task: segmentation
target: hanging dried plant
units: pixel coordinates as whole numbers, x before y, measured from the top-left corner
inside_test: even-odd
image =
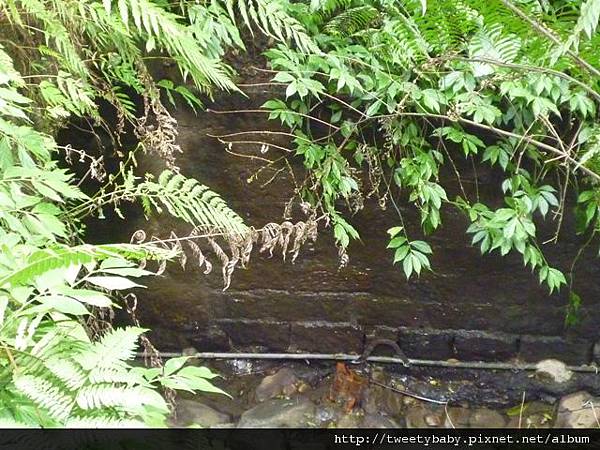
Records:
[[[156,243],[176,253],[183,269],[187,266],[188,258],[186,248],[195,259],[198,268],[206,275],[212,272],[213,264],[207,255],[213,255],[219,262],[222,272],[224,291],[230,286],[234,270],[239,265],[243,268],[247,267],[253,249],[259,245],[259,253],[268,253],[271,258],[276,250],[280,250],[284,262],[290,254],[292,263],[296,261],[302,247],[307,241],[315,242],[318,234],[317,220],[311,219],[294,223],[287,221],[280,224],[270,223],[258,230],[251,227],[245,232],[220,232],[215,227],[203,226],[194,228],[187,236],[179,237],[172,231],[168,239],[150,238],[150,242]],[[147,236],[143,230],[138,230],[131,236],[131,242],[139,244],[145,241]],[[163,274],[164,267],[159,266],[157,274]],[[201,246],[202,241],[207,247],[203,250]],[[223,248],[228,248],[228,252]]]
[[[175,155],[183,152],[177,142],[178,133],[177,126],[177,122],[169,113],[161,102],[146,95],[143,97],[144,105],[144,115],[136,120],[135,127],[135,134],[143,148],[157,155],[164,161],[168,168],[176,172],[179,170],[175,162]]]

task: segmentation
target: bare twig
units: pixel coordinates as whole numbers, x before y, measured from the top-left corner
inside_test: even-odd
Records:
[[[450,416],[448,409],[448,404],[447,404],[443,406],[445,407],[444,408],[447,420],[448,420],[452,428],[454,429],[456,428]]]
[[[476,58],[470,58],[453,55],[443,56],[434,59],[440,61],[456,60],[458,61],[482,63],[493,65],[506,68],[521,70],[529,72],[536,72],[549,74],[563,79],[579,86],[596,99],[596,101],[600,102],[600,94],[593,89],[588,85],[565,73],[560,71],[548,68],[536,66],[521,64],[504,62],[493,59],[480,57]]]
[[[525,13],[519,8],[513,4],[510,0],[500,0],[505,6],[516,14],[523,20],[529,24],[535,31],[545,36],[559,46],[564,48],[564,43],[550,31],[545,27],[534,19]],[[600,71],[569,49],[566,49],[566,53],[580,66],[585,69],[593,75],[600,78]]]
[[[523,392],[521,405],[519,413],[519,417],[518,428],[520,429],[522,426],[522,417],[524,409],[525,397],[526,393],[524,392]]]
[[[481,123],[476,122],[472,120],[461,117],[454,117],[442,114],[425,113],[417,112],[399,112],[397,113],[371,117],[368,119],[375,119],[387,117],[403,116],[422,117],[430,117],[448,120],[452,122],[461,122],[477,128],[484,129],[499,135],[516,138],[517,139],[522,139],[526,142],[539,148],[560,156],[576,166],[579,162],[569,155],[565,155],[563,151],[557,148],[527,136],[522,135],[499,128]],[[596,173],[584,166],[578,167],[588,175],[600,181],[600,175]]]
[[[205,111],[217,114],[231,114],[250,113],[254,113],[269,114],[273,111],[266,109],[250,109],[228,110],[220,110],[208,109]],[[322,124],[334,129],[338,130],[340,128],[330,123],[312,116],[305,114],[293,111],[286,111],[286,115],[288,113],[293,115],[297,115]]]
[[[374,380],[370,379],[370,383],[374,384],[381,387],[403,395],[407,396],[423,401],[436,404],[443,405],[447,405],[448,401],[437,400],[418,395],[407,391],[398,389],[394,387],[378,382]]]
[[[581,405],[588,408],[588,406],[591,408],[598,427],[599,429],[600,427],[600,421],[598,416],[596,410],[593,400],[590,400]]]

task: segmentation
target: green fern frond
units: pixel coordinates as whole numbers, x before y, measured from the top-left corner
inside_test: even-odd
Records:
[[[90,429],[107,428],[111,429],[124,428],[143,428],[147,426],[147,424],[141,420],[125,419],[113,418],[107,417],[103,414],[96,417],[81,417],[77,416],[71,417],[64,423],[65,428],[79,428]]]
[[[230,68],[220,59],[229,46],[244,46],[236,26],[217,0],[183,8],[157,0],[6,0],[0,3],[3,45],[0,49],[0,332],[4,356],[0,358],[0,424],[27,426],[118,426],[163,425],[170,410],[158,389],[169,382],[163,374],[130,367],[143,328],[126,328],[107,332],[100,340],[81,318],[91,307],[104,308],[113,304],[105,290],[119,290],[139,286],[128,279],[152,274],[135,266],[134,261],[160,260],[161,264],[180,254],[182,248],[153,242],[135,244],[75,245],[82,236],[81,218],[99,198],[102,204],[106,184],[93,199],[83,194],[69,170],[58,168],[56,153],[64,150],[70,163],[71,147],[58,145],[52,135],[72,115],[94,120],[94,126],[113,128],[100,114],[99,99],[106,100],[117,109],[119,132],[127,126],[126,120],[150,133],[149,116],[160,109],[168,120],[168,137],[174,136],[176,122],[161,107],[158,87],[147,66],[145,55],[157,49],[176,60],[184,78],[191,76],[198,88],[208,93],[214,88],[235,90]],[[131,175],[122,180],[109,177],[108,186],[114,181],[127,198],[141,196],[147,212],[158,205],[167,208],[198,226],[204,226],[230,233],[248,231],[241,218],[227,208],[223,200],[203,185],[174,173],[167,174],[157,183],[137,189],[132,170],[125,168]],[[292,41],[308,50],[312,42],[298,21],[286,14],[286,2],[252,1],[251,19],[278,39]],[[186,390],[209,389],[203,384],[194,385],[194,377],[181,370]],[[132,90],[150,104],[140,121]],[[196,97],[183,86],[174,89],[188,100]],[[102,162],[89,154],[80,154],[93,160],[90,173]],[[144,377],[154,373],[151,383]],[[165,130],[154,128],[156,136]]]
[[[26,284],[32,281],[36,277],[54,269],[89,263],[95,260],[101,260],[112,257],[121,257],[132,260],[154,259],[170,259],[175,256],[174,251],[160,247],[151,243],[140,245],[128,244],[84,245],[70,247],[57,245],[36,251],[29,256],[24,265],[18,267],[0,279],[0,286]]]
[[[61,421],[66,419],[69,415],[74,405],[73,399],[58,386],[54,384],[47,379],[29,375],[16,375],[13,379],[15,385],[22,393],[48,411],[51,417]]]
[[[20,421],[13,418],[7,417],[0,417],[0,428],[6,428],[10,429],[19,428],[28,428],[32,426],[31,424]]]
[[[492,60],[500,62],[509,63],[515,61],[519,52],[521,45],[521,40],[515,35],[504,33],[501,25],[494,25],[489,27],[485,26],[474,35],[469,44],[469,56],[476,59],[478,58]],[[475,76],[485,75],[493,72],[493,68],[485,64],[475,63],[473,65]]]
[[[184,74],[189,73],[199,89],[204,91],[212,84],[220,89],[231,90],[238,90],[230,78],[231,72],[226,66],[216,59],[206,57],[197,43],[188,32],[185,26],[179,23],[180,17],[147,0],[119,0],[113,13],[118,14],[125,25],[129,26],[131,20],[138,31],[145,33],[159,45],[164,47],[179,63],[184,70]],[[114,0],[104,0],[104,4],[108,13],[112,12]]]
[[[86,381],[86,375],[80,366],[74,362],[64,357],[60,358],[53,357],[55,358],[50,358],[44,361],[44,364],[53,375],[64,383],[66,387],[71,390],[75,390],[83,386]]]
[[[168,407],[164,399],[155,391],[145,387],[137,386],[133,387],[123,386],[116,386],[112,384],[102,384],[98,385],[85,386],[77,392],[76,398],[76,402],[79,407],[84,410],[89,410],[110,407],[117,407],[129,410],[139,410],[141,405],[151,406],[163,411],[168,411]]]
[[[110,367],[95,367],[89,372],[88,377],[89,382],[93,384],[110,383],[123,383],[128,385],[143,384],[145,379],[138,374],[125,369],[119,369],[112,366]]]
[[[19,2],[26,13],[31,17],[38,20],[43,24],[43,28],[47,42],[53,42],[59,52],[57,59],[64,64],[65,69],[86,81],[89,77],[89,72],[86,66],[72,41],[71,35],[60,19],[53,10],[48,8],[44,2],[37,0],[27,0]],[[13,20],[19,20],[21,19],[13,16]]]
[[[220,58],[225,54],[227,47],[237,47],[245,50],[245,45],[242,39],[238,28],[224,7],[214,0],[206,5],[198,4],[183,4],[182,8],[190,22],[189,29],[199,44],[208,55],[215,58]]]
[[[352,6],[354,0],[311,0],[310,6],[310,10],[315,13],[319,19],[318,22],[321,24],[332,18],[335,14],[348,9]]]
[[[379,18],[379,12],[374,6],[367,5],[351,8],[346,10],[332,18],[325,26],[325,30],[330,33],[344,36],[348,36],[371,27]]]
[[[88,263],[93,260],[93,254],[85,249],[73,248],[65,246],[62,246],[51,249],[46,249],[37,251],[30,255],[26,262],[22,267],[18,267],[12,272],[0,279],[0,288],[8,284],[13,285],[25,284],[32,281],[36,277],[56,268],[67,267],[72,265]]]
[[[283,2],[276,0],[224,0],[227,11],[234,22],[237,15],[233,12],[237,9],[247,27],[252,31],[253,25],[257,27],[265,34],[283,42],[292,41],[303,53],[320,53],[319,48],[308,35],[299,21],[298,21],[287,13],[283,6]]]
[[[462,0],[440,0],[433,2],[428,2],[427,14],[414,17],[414,20],[421,34],[434,53],[440,54],[449,49],[463,47],[471,35],[482,26],[483,22],[480,14],[466,2]]]
[[[157,181],[146,180],[138,185],[138,195],[144,198],[147,206],[151,203],[158,211],[161,205],[167,209],[170,214],[183,220],[197,227],[212,227],[227,233],[245,233],[248,229],[239,215],[229,208],[224,200],[217,194],[205,186],[193,179],[189,179],[180,174],[176,174],[168,170],[161,173]]]
[[[135,356],[135,352],[138,347],[138,341],[140,336],[145,330],[141,328],[133,327],[126,327],[112,330],[103,336],[100,341],[96,342],[88,349],[80,354],[77,359],[83,368],[90,371],[96,368],[122,367],[126,361],[131,359]]]

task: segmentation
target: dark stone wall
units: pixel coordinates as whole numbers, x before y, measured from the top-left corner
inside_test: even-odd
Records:
[[[148,289],[139,292],[138,314],[143,324],[153,329],[154,342],[162,349],[180,349],[191,345],[202,351],[253,348],[278,351],[361,352],[366,341],[380,336],[397,340],[409,356],[421,358],[475,360],[506,360],[517,357],[529,361],[553,356],[574,364],[590,362],[592,345],[600,338],[600,285],[600,266],[593,249],[584,255],[577,267],[574,287],[583,299],[580,324],[567,332],[564,327],[566,291],[551,296],[515,255],[482,257],[466,235],[467,220],[456,210],[445,208],[442,229],[426,239],[433,246],[432,271],[407,282],[400,268],[391,266],[392,255],[386,248],[386,229],[400,222],[394,210],[382,210],[372,200],[351,220],[361,234],[361,241],[350,244],[350,265],[338,271],[338,261],[330,230],[321,230],[317,244],[306,244],[295,264],[283,262],[280,254],[270,258],[255,253],[248,270],[235,270],[231,287],[223,293],[219,268],[207,277],[189,261],[185,272],[173,264],[163,276],[149,282]],[[281,214],[294,186],[285,172],[267,184],[279,166],[262,170],[251,184],[247,181],[264,163],[230,154],[213,138],[208,136],[251,130],[275,129],[260,113],[218,115],[207,111],[196,116],[183,108],[175,112],[180,125],[183,154],[177,159],[184,175],[194,176],[217,191],[252,225],[259,227],[270,221],[282,222]],[[171,218],[156,218],[147,223],[134,217],[112,229],[97,227],[95,238],[125,239],[138,228],[165,238],[172,229],[182,236],[190,230]],[[543,248],[551,264],[567,271],[581,243],[574,235],[572,222],[567,218],[558,245],[547,245]],[[499,205],[502,198],[499,175],[492,172],[469,173],[470,164],[465,164],[464,186],[474,195],[475,177],[480,182],[479,195]],[[217,102],[213,109],[255,108],[269,97],[256,91],[246,99],[236,98],[233,103]],[[283,153],[273,148],[263,155],[255,144],[236,144],[232,150],[237,154],[275,159]],[[420,237],[418,216],[410,205],[399,205],[412,237]],[[160,171],[160,163],[151,156],[142,160],[142,170]],[[453,173],[443,174],[442,183],[452,188],[457,189]],[[549,220],[547,224],[540,221],[543,236],[550,237],[555,230]],[[238,135],[232,140],[258,140],[256,135]],[[262,136],[283,146],[285,139]],[[302,177],[300,168],[295,166],[296,176]]]

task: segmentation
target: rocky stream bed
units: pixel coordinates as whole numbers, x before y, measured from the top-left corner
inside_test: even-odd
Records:
[[[233,360],[224,362],[216,362],[210,366],[224,376],[215,382],[230,394],[231,398],[215,394],[203,394],[191,397],[181,397],[176,400],[176,411],[170,425],[178,427],[241,428],[316,427],[337,428],[588,428],[600,427],[600,399],[583,390],[557,395],[559,385],[567,386],[573,374],[559,361],[548,360],[536,371],[526,375],[547,388],[523,393],[519,402],[497,394],[488,382],[489,378],[447,380],[432,377],[400,374],[381,366],[358,367],[334,362],[326,364],[256,362]],[[466,395],[456,396],[461,391],[479,392],[468,402]],[[500,373],[493,372],[490,377],[499,376],[499,383],[505,382]],[[488,398],[481,397],[481,392],[487,392]]]

